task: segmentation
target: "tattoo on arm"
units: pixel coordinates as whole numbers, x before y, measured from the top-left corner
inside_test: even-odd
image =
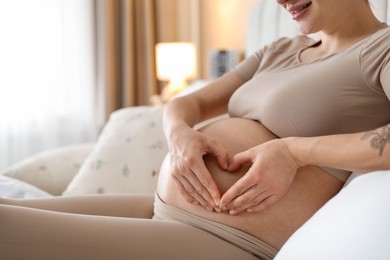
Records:
[[[386,144],[390,143],[390,124],[385,126],[380,129],[375,130],[364,133],[362,140],[365,140],[371,138],[370,144],[373,149],[379,150],[379,156],[382,156],[384,148],[385,148]]]

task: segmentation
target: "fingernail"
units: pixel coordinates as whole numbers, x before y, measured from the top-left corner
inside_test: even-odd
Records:
[[[220,201],[216,199],[214,199],[214,202],[217,207],[219,207]]]
[[[229,213],[231,215],[235,215],[238,213],[234,210],[230,210]]]
[[[226,162],[225,165],[225,169],[228,170],[229,166],[228,162]]]
[[[253,209],[250,208],[246,210],[248,213],[253,213]]]
[[[218,213],[221,213],[221,209],[217,207],[213,209]]]

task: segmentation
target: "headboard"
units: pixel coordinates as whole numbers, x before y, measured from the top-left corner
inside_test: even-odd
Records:
[[[270,43],[278,38],[283,36],[290,37],[294,36],[298,34],[297,28],[295,23],[291,18],[290,14],[284,10],[277,4],[275,0],[259,0],[253,7],[249,16],[245,55],[248,56],[259,49],[262,46]],[[389,24],[390,24],[390,0],[370,0],[371,5],[375,13],[380,20]],[[311,35],[314,37],[318,37],[318,35]]]

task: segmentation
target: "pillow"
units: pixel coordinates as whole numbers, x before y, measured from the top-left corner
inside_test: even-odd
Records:
[[[274,260],[313,260],[346,259],[363,260],[370,259],[381,260],[390,259],[390,175],[390,171],[378,171],[370,173],[363,174],[355,178],[346,186],[298,230],[294,233],[282,248]]]
[[[80,170],[71,182],[63,194],[68,195],[93,194],[114,193],[141,194],[153,194],[156,188],[159,170],[162,162],[168,151],[162,128],[162,109],[158,108],[145,106],[146,107],[134,107],[126,108],[116,111],[110,115],[110,119],[104,128],[93,150],[81,167]]]
[[[85,159],[92,150],[94,144],[90,143],[86,143],[84,144],[69,145],[62,147],[48,150],[29,157],[13,165],[1,172],[1,174],[23,181],[32,185],[53,195],[61,195],[80,168]]]
[[[27,199],[34,198],[51,197],[51,195],[44,191],[36,187],[22,181],[3,175],[0,174],[0,198],[8,198]]]

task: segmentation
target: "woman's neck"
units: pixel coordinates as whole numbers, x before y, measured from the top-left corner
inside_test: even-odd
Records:
[[[328,27],[323,29],[321,32],[321,45],[318,45],[322,52],[327,53],[332,53],[351,45],[365,38],[379,30],[383,26],[381,22],[377,19],[370,9],[364,8],[354,8],[353,12],[348,12],[340,19],[336,22],[331,23]]]

